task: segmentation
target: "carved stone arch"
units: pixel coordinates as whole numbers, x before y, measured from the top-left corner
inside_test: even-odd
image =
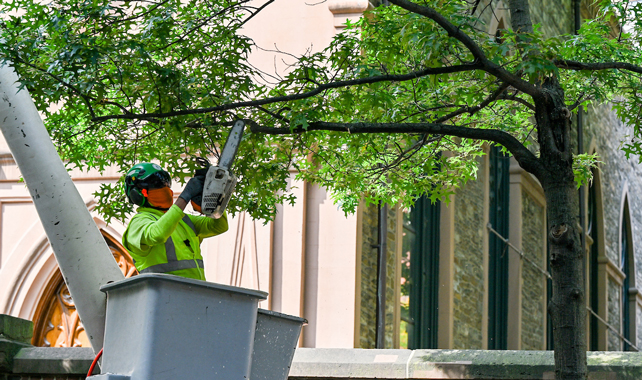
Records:
[[[33,317],[34,327],[34,334],[32,340],[33,346],[52,347],[90,347],[90,344],[76,310],[74,302],[63,279],[61,271],[57,268],[44,290]],[[130,255],[115,237],[101,229],[102,234],[118,265],[125,277],[130,277],[138,274]]]

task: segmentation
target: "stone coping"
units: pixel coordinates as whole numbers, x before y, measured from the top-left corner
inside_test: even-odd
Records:
[[[0,314],[0,338],[26,344],[30,344],[33,333],[33,322],[31,321],[3,314]]]
[[[479,350],[396,350],[300,348],[296,350],[289,377],[291,380],[314,379],[473,379],[519,380],[528,379],[553,379],[553,351],[501,351]],[[21,349],[14,359],[13,374],[81,375],[86,373],[94,357],[92,348],[51,348],[30,347]],[[642,353],[624,352],[592,352],[588,354],[589,379],[622,380],[642,379]]]
[[[554,360],[552,351],[454,350],[386,350],[362,349],[321,349],[299,348],[295,354],[290,373],[290,379],[404,379],[517,379],[554,379]],[[588,352],[589,379],[619,380],[624,379],[642,379],[642,353],[626,352]]]
[[[82,374],[86,375],[91,364],[95,356],[91,348],[73,347],[58,347],[54,348],[42,347],[30,347],[21,349],[14,358],[13,367],[13,373],[17,374],[68,375]]]

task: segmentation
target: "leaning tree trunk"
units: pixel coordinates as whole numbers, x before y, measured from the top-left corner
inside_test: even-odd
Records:
[[[543,84],[545,96],[536,100],[536,115],[541,162],[544,169],[538,176],[545,194],[547,205],[548,238],[550,247],[550,261],[553,289],[553,296],[549,304],[549,312],[552,317],[556,380],[585,380],[587,376],[586,352],[587,348],[586,323],[585,286],[583,270],[584,253],[581,248],[579,225],[577,219],[579,202],[572,167],[573,158],[570,134],[570,113],[564,104],[564,94],[556,79],[547,79]]]

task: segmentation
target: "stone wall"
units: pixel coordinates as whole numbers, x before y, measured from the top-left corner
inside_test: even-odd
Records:
[[[397,296],[396,290],[399,285],[400,280],[397,276],[397,266],[399,263],[397,248],[398,244],[397,237],[398,237],[397,228],[402,228],[397,219],[397,213],[398,209],[395,207],[388,207],[387,224],[387,269],[386,273],[387,277],[386,282],[386,322],[385,327],[386,333],[385,344],[385,348],[400,348],[394,346],[394,336],[400,333],[396,330],[395,317],[399,314]]]
[[[360,333],[359,338],[361,348],[376,348],[376,315],[377,285],[378,221],[378,207],[374,205],[362,207],[362,222],[361,273]],[[397,243],[397,223],[396,208],[389,207],[387,220],[388,228],[387,240],[386,301],[385,348],[393,348],[393,339],[395,332],[395,292],[397,279],[396,274],[397,255],[396,251]]]
[[[89,348],[57,348],[53,349],[32,347],[30,343],[33,335],[33,325],[31,321],[6,315],[0,314],[0,380],[77,380],[84,379],[93,358],[93,351]]]
[[[642,280],[642,258],[639,251],[642,246],[642,184],[641,168],[638,156],[627,159],[621,148],[621,144],[632,133],[632,129],[619,121],[609,105],[599,105],[587,108],[584,126],[585,142],[585,151],[595,148],[601,162],[596,183],[600,189],[602,194],[601,201],[603,217],[599,222],[604,231],[604,241],[597,244],[604,244],[604,254],[616,267],[620,266],[621,245],[620,240],[622,217],[622,200],[626,195],[628,200],[633,241],[634,259],[632,266],[635,270],[636,278],[631,281],[631,286],[639,288]],[[608,319],[616,328],[620,330],[620,293],[619,286],[610,284],[607,290],[609,303],[607,308],[609,312]],[[621,343],[615,344],[615,339],[619,340],[614,334],[609,333],[609,347],[620,347]],[[637,325],[639,331],[642,320],[638,318]]]
[[[574,15],[573,0],[544,0],[540,1],[529,2],[531,17],[534,26],[537,24],[541,25],[540,30],[546,37],[558,36],[562,34],[573,34],[574,30]]]
[[[484,184],[487,180],[484,176],[483,171],[479,170],[477,180],[469,182],[456,192],[455,199],[454,244],[454,315],[453,348],[468,349],[482,348],[483,342],[482,320],[484,313],[484,295],[487,290],[485,285],[484,270],[484,237],[486,233],[484,214],[485,195]]]
[[[574,31],[574,15],[573,0],[541,0],[543,1],[529,2],[532,21],[534,26],[539,23],[540,31],[547,37],[563,34],[572,34]],[[508,5],[508,1],[504,0],[503,4],[496,0],[482,0],[477,6],[481,22],[488,28],[496,17],[504,17],[504,26],[510,28],[510,13],[506,8]],[[493,6],[488,6],[491,1]],[[584,4],[588,0],[583,0]],[[587,13],[587,9],[582,9]],[[583,8],[587,8],[585,4]],[[485,28],[479,27],[483,30]]]
[[[599,226],[604,229],[604,253],[615,266],[620,266],[620,233],[622,214],[622,200],[626,193],[628,197],[635,258],[632,265],[635,269],[636,277],[631,285],[640,288],[642,283],[642,256],[638,252],[642,244],[642,174],[638,156],[627,159],[621,148],[621,143],[633,132],[619,121],[609,105],[598,105],[586,109],[583,128],[585,153],[595,146],[601,161],[598,183],[602,194],[601,200],[603,216]],[[453,336],[454,348],[481,348],[483,344],[484,295],[487,290],[484,281],[484,238],[486,234],[484,218],[484,184],[487,179],[481,177],[457,190],[455,199],[454,296],[454,327]],[[544,300],[546,296],[546,283],[541,273],[524,262],[522,276],[522,297],[521,344],[524,349],[544,349],[546,312]],[[542,25],[540,29],[545,36],[572,34],[574,29],[574,17],[573,0],[544,0],[530,3],[533,23]],[[541,233],[546,227],[541,207],[527,195],[523,195],[523,231],[522,246],[526,254],[536,262],[543,262],[541,254],[546,243]],[[616,329],[621,329],[620,291],[617,285],[610,282],[607,288],[600,290],[606,294],[608,314],[607,318]],[[375,313],[370,306],[372,296],[364,293],[362,297],[362,347],[371,347],[363,344],[365,333],[373,329],[366,315]],[[487,11],[482,16],[482,22],[488,27],[492,22],[487,0],[483,0],[478,7]],[[642,344],[642,310],[636,305],[638,344]],[[619,349],[621,343],[616,334],[609,331],[607,349]],[[367,267],[374,268],[364,255],[362,273],[365,285]],[[587,1],[582,1],[582,12],[586,13]],[[367,247],[364,231],[364,253]]]
[[[521,333],[521,348],[525,350],[540,350],[545,348],[545,320],[546,277],[534,266],[523,260],[522,265],[522,310]],[[522,236],[522,247],[525,257],[545,268],[543,254],[545,244],[543,232],[545,228],[544,210],[526,191],[522,191],[522,221],[523,225]]]
[[[634,248],[642,247],[642,198],[642,178],[640,174],[641,168],[638,157],[627,158],[620,148],[623,141],[633,133],[632,129],[619,121],[609,105],[599,105],[601,106],[590,107],[587,111],[585,126],[585,139],[587,143],[586,150],[595,145],[601,162],[599,173],[600,179],[599,183],[602,194],[602,203],[604,217],[602,221],[605,234],[605,254],[615,265],[620,266],[620,250],[621,202],[626,190],[628,197]],[[636,283],[642,283],[642,262],[637,254],[635,259]]]
[[[609,324],[614,327],[617,331],[621,331],[621,287],[609,278],[608,285],[608,320]],[[618,351],[622,350],[623,344],[619,336],[609,329],[608,332],[608,336],[607,349],[613,351]]]
[[[637,338],[637,342],[631,342],[637,345],[638,347],[642,346],[642,310],[638,307],[636,307],[636,322],[637,332],[636,336]]]

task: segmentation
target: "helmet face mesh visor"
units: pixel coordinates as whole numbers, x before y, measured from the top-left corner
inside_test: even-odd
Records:
[[[168,173],[164,171],[159,171],[150,175],[146,178],[144,180],[140,180],[139,187],[147,189],[156,189],[166,187],[171,187],[171,179]]]

